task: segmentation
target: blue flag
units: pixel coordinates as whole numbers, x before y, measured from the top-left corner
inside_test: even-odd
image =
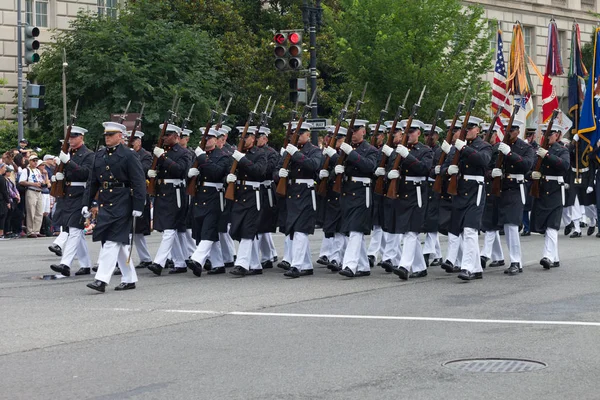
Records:
[[[594,53],[592,65],[586,87],[584,99],[581,110],[578,133],[581,139],[583,139],[589,146],[594,147],[600,137],[598,133],[598,127],[600,127],[600,98],[595,99],[595,90],[597,86],[600,75],[600,45],[599,41],[600,33],[600,28],[596,28],[594,38]],[[596,156],[600,163],[600,158]]]

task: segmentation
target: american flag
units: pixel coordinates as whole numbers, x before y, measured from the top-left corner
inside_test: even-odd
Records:
[[[504,108],[501,114],[508,118],[511,114],[511,108],[506,90],[507,87],[506,82],[506,71],[505,60],[503,54],[503,44],[501,35],[502,31],[499,29],[497,33],[497,53],[492,88],[492,102],[491,107],[493,112],[496,113],[501,104]]]

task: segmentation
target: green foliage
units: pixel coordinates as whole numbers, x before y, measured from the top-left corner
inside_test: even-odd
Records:
[[[16,121],[0,120],[0,155],[12,148],[17,147],[18,141],[18,129]]]

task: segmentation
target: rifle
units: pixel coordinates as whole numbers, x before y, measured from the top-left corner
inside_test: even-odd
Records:
[[[344,142],[350,145],[352,141],[352,137],[354,128],[354,124],[357,116],[360,110],[361,105],[364,103],[364,99],[366,92],[368,82],[366,82],[360,100],[357,100],[356,106],[349,124],[348,131]],[[343,173],[335,176],[335,181],[333,186],[333,190],[338,193],[342,193],[342,189]],[[346,160],[347,155],[342,151],[338,158],[336,165],[344,165]]]
[[[339,131],[341,124],[345,119],[348,107],[352,96],[352,92],[351,91],[344,106],[340,112],[338,118],[338,120],[331,138],[327,146],[333,148],[334,148],[337,140],[337,135]],[[317,194],[323,197],[327,196],[327,188],[328,178],[324,178],[319,182],[317,190]],[[321,169],[327,170],[329,168],[330,158],[329,156],[326,156],[323,165]]]
[[[312,105],[316,98],[317,90],[315,90],[311,98],[310,102],[305,105],[303,112],[300,117],[297,123],[296,128],[290,139],[291,145],[297,146],[299,135],[303,121],[308,115],[312,109]],[[287,177],[280,177],[276,189],[276,194],[283,197],[287,194]],[[288,169],[291,161],[292,156],[288,153],[286,153],[282,166],[283,169]]]
[[[269,123],[272,118],[272,114],[274,110],[274,108],[277,102],[275,99],[272,104],[270,112],[266,115],[265,120],[264,126],[267,127],[269,126]]]
[[[175,95],[172,105],[171,109],[169,109],[165,118],[161,132],[159,136],[158,141],[156,147],[163,148],[164,136],[166,132],[168,124],[172,122],[176,116],[176,111],[178,108],[177,95]],[[149,178],[147,188],[147,193],[153,197],[156,193],[156,178]],[[153,154],[153,161],[150,170],[156,170],[158,162],[158,158]]]
[[[128,147],[131,148],[133,147],[133,139],[134,141],[136,131],[138,130],[141,124],[143,114],[145,106],[145,104],[143,101],[142,105],[141,110],[138,117],[137,117],[133,128],[130,135],[128,142]]]
[[[397,125],[398,121],[402,120],[402,115],[405,109],[406,102],[410,92],[410,89],[408,89],[403,102],[398,108],[396,114],[389,131],[386,144],[389,147],[393,146],[393,138]],[[383,195],[384,187],[384,176],[378,176],[376,180],[374,192],[379,195]],[[380,168],[385,168],[387,163],[388,158],[386,154],[382,152],[382,158],[379,165]]]
[[[497,111],[494,115],[489,127],[488,130],[484,136],[483,140],[487,143],[489,143],[493,134],[494,128],[497,120],[504,109],[503,105],[499,105]]]
[[[555,109],[548,124],[547,128],[542,140],[541,145],[546,151],[550,147],[549,142],[549,136],[551,136],[552,129],[553,123],[558,114],[559,110]],[[540,179],[534,179],[530,191],[530,195],[538,199],[540,195]],[[539,155],[536,162],[533,171],[540,172],[543,160]]]
[[[463,100],[459,103],[451,124],[444,140],[450,145],[452,144],[453,131],[455,127],[457,121],[464,107],[469,88],[467,88]],[[442,190],[443,178],[441,174],[437,174],[433,187],[434,192],[441,194]],[[444,163],[446,158],[446,153],[442,151],[439,159],[437,165],[441,167]]]
[[[61,147],[61,152],[68,153],[69,149],[69,139],[72,127],[77,119],[77,113],[79,100],[77,100],[71,117],[70,123],[65,133],[65,137],[63,143]],[[57,180],[52,183],[50,195],[56,198],[60,198],[64,197],[65,180]],[[63,173],[65,167],[65,163],[60,163],[57,167],[55,173]]]
[[[270,95],[264,111],[261,114],[261,116],[256,127],[256,135],[258,135],[260,128],[266,124],[268,116],[267,115],[268,110],[272,97]]]
[[[431,148],[432,148],[432,150],[436,143],[434,142],[433,137],[433,136],[436,131],[437,123],[442,117],[443,119],[445,106],[449,95],[449,92],[446,96],[441,108],[436,111],[435,117],[430,129],[426,144]]]
[[[191,107],[187,117],[184,119],[180,128],[183,133],[183,130],[187,129],[187,127],[191,119],[192,112],[195,106],[195,103],[193,103]]]
[[[290,119],[284,140],[283,147],[285,149],[289,143],[289,140],[292,134],[291,125],[293,121],[297,118],[297,110],[299,104],[297,100],[295,107],[291,112]]]
[[[237,148],[238,152],[244,152],[244,147],[245,141],[248,129],[254,118],[257,112],[260,101],[262,97],[262,93],[258,98],[254,110],[250,112],[242,133],[239,140]],[[225,198],[231,201],[235,200],[235,182],[230,182],[227,186]],[[236,174],[237,171],[238,161],[234,159],[230,170],[230,174]]]
[[[476,103],[476,98],[472,96],[470,103],[468,107],[460,130],[459,139],[464,141],[466,137],[466,133],[471,113]],[[452,195],[457,195],[458,175],[451,175],[450,179],[447,192]],[[454,156],[450,165],[454,165],[456,166],[459,164],[461,153],[460,151],[456,150]],[[475,95],[478,94],[476,90]]]
[[[411,128],[412,122],[414,117],[417,113],[420,107],[420,105],[426,89],[426,86],[424,86],[417,103],[413,105],[411,113],[408,119],[405,132],[402,137],[402,145],[406,147],[408,140],[408,135],[406,131]],[[387,197],[392,199],[396,199],[397,195],[398,178],[393,178],[395,179],[391,179],[388,186]],[[403,158],[398,154],[397,154],[393,165],[392,170],[399,170],[401,162]]]
[[[393,93],[390,93],[386,102],[385,108],[380,111],[380,115],[374,131],[372,135],[370,143],[372,147],[376,145],[376,140],[377,136],[381,123],[383,123],[384,119],[387,114],[390,101],[392,94]]]
[[[520,108],[519,104],[515,102],[513,107],[513,111],[506,128],[503,140],[503,143],[510,144],[510,131],[512,130],[512,126],[514,122],[514,119]],[[502,177],[498,176],[493,178],[491,193],[495,196],[500,196],[501,190],[501,181]],[[498,156],[496,162],[495,168],[502,168],[504,161],[504,155],[502,152],[498,152]],[[490,130],[493,128],[495,120],[490,124]],[[503,106],[500,106],[498,112],[501,112],[500,108]]]

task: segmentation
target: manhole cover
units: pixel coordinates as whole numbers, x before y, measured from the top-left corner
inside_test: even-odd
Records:
[[[538,361],[521,359],[487,358],[483,358],[481,359],[465,359],[448,361],[443,364],[443,366],[453,369],[469,372],[505,373],[524,372],[534,371],[546,368],[547,364]]]

